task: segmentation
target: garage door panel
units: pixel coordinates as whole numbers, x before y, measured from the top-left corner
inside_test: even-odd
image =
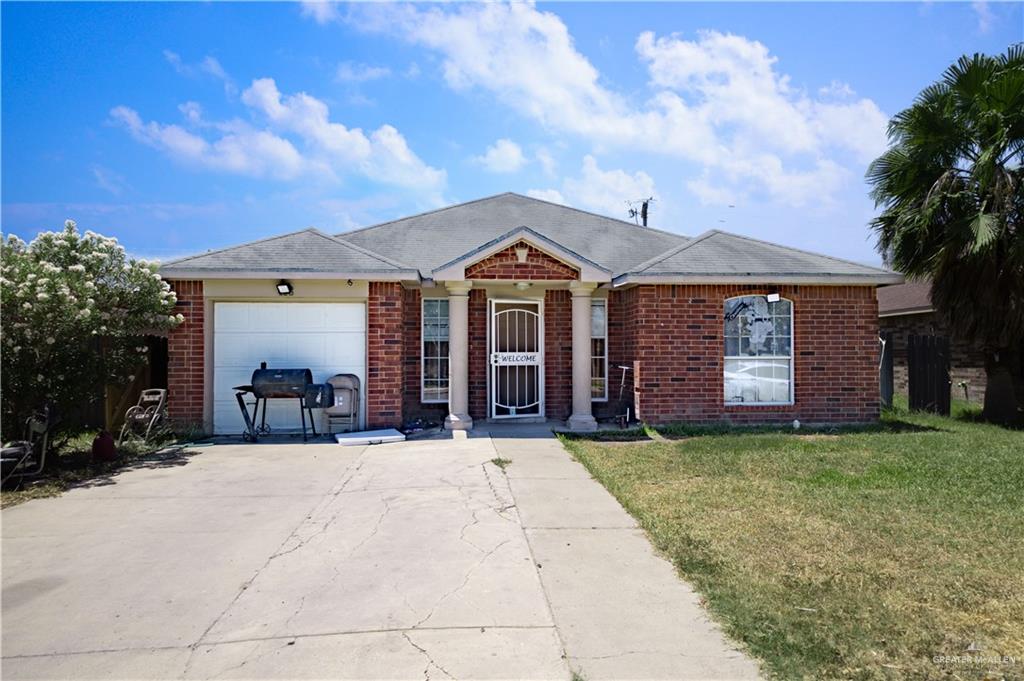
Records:
[[[226,399],[230,396],[233,401],[233,392],[230,391],[234,386],[247,385],[250,383],[252,375],[252,368],[230,367],[224,367],[219,369],[215,372],[214,387],[214,391],[215,399]]]
[[[314,382],[322,383],[335,374],[350,373],[358,376],[365,390],[365,360],[366,356],[365,303],[215,303],[213,419],[215,433],[236,434],[243,430],[244,423],[231,387],[250,383],[252,371],[264,360],[270,368],[310,368]],[[279,399],[268,401],[267,422],[277,432],[298,431],[301,426],[298,400]]]
[[[361,306],[336,306],[330,308],[325,311],[325,323],[329,329],[335,332],[356,332],[363,336],[366,327],[365,320],[365,307]]]
[[[361,333],[344,333],[340,334],[333,334],[325,347],[325,354],[324,363],[328,365],[354,365],[361,366],[364,362],[366,355],[365,335]]]
[[[324,307],[320,305],[303,305],[290,305],[286,306],[285,322],[290,330],[299,328],[311,331],[323,331],[327,330]]]
[[[218,333],[214,345],[214,357],[215,367],[240,366],[245,366],[251,353],[247,334],[231,332],[232,333]]]
[[[216,305],[215,310],[215,327],[220,331],[247,331],[250,327],[250,308],[246,305]]]
[[[322,365],[326,364],[325,359],[325,348],[328,341],[323,334],[308,333],[304,334],[295,333],[290,335],[285,341],[289,366],[298,366],[302,367]]]

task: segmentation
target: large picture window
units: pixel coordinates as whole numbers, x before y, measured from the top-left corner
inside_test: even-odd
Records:
[[[605,300],[591,300],[591,346],[592,366],[591,370],[592,400],[599,401],[607,400],[608,355],[607,338],[607,305]]]
[[[447,403],[449,393],[449,305],[447,299],[424,299],[422,309],[422,387],[421,398],[423,403]]]
[[[724,398],[727,403],[758,404],[788,404],[793,402],[792,383],[792,302],[784,299],[769,303],[766,296],[744,296],[726,300],[724,307],[724,331],[725,341],[724,364]]]

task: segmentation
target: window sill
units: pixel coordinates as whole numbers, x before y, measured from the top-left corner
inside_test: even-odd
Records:
[[[792,407],[795,406],[795,402],[791,401],[786,402],[725,402],[724,405],[727,408],[735,408],[739,409],[752,407],[767,408]]]

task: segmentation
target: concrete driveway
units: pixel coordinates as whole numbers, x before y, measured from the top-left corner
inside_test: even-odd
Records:
[[[2,647],[3,678],[153,678],[568,679],[574,671],[586,678],[756,678],[757,665],[726,642],[689,589],[659,557],[617,502],[543,429],[494,429],[461,439],[428,440],[360,448],[323,444],[226,444],[122,473],[104,483],[2,511]],[[504,471],[490,461],[499,457],[512,461]]]

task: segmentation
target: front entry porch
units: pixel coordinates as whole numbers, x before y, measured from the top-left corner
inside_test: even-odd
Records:
[[[444,427],[453,430],[468,430],[481,418],[493,423],[543,423],[556,419],[573,431],[594,431],[597,427],[592,408],[593,375],[592,300],[602,294],[595,285],[585,285],[578,282],[546,282],[516,287],[504,282],[446,282],[449,317],[449,410]]]

